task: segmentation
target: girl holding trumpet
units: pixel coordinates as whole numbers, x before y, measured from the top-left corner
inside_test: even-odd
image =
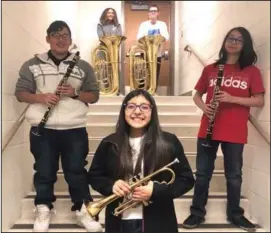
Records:
[[[181,196],[193,188],[194,182],[192,171],[184,152],[183,146],[177,137],[173,134],[161,130],[159,122],[156,104],[154,98],[147,92],[140,89],[131,91],[125,98],[121,106],[118,122],[116,128],[116,132],[104,138],[101,142],[96,151],[90,168],[88,172],[89,182],[93,189],[105,196],[116,194],[119,198],[106,206],[105,219],[105,232],[178,232],[178,226],[173,199]],[[138,179],[145,177],[176,159],[180,161],[170,167],[175,174],[175,179],[172,184],[162,183],[171,179],[169,172],[164,171],[156,175],[144,186],[136,187],[132,191],[128,182],[130,178],[138,174],[142,174]],[[118,216],[112,214],[115,208],[120,204],[127,199],[128,195],[133,200],[141,203],[134,208],[128,209]],[[142,202],[152,202],[148,206],[142,205]]]

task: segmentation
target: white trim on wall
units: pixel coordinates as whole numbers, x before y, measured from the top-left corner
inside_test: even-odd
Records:
[[[180,40],[179,23],[179,18],[180,6],[180,2],[178,1],[173,1],[172,4],[173,4],[173,8],[175,12],[174,16],[175,16],[173,20],[174,20],[174,24],[173,22],[174,28],[173,27],[174,32],[175,42],[173,46],[174,46],[174,71],[172,72],[174,79],[173,95],[175,96],[179,95],[179,85],[180,73],[179,66],[180,68],[179,61],[180,52],[179,45]]]

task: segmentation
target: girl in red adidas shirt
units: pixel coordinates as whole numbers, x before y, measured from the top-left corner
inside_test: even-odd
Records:
[[[243,153],[244,144],[247,143],[247,124],[251,107],[263,107],[264,103],[264,89],[259,69],[253,65],[257,60],[257,56],[253,48],[253,43],[250,33],[244,27],[237,27],[230,30],[225,37],[219,55],[219,59],[216,63],[206,66],[203,70],[202,74],[195,87],[196,91],[194,98],[195,103],[204,113],[201,123],[198,135],[197,150],[197,168],[193,202],[190,208],[191,215],[185,220],[183,224],[185,228],[194,228],[204,221],[204,217],[206,213],[205,205],[207,204],[209,184],[214,168],[214,164],[218,148],[220,144],[224,157],[224,167],[227,184],[227,213],[228,221],[243,229],[250,231],[255,230],[255,226],[248,220],[244,216],[244,211],[240,206],[240,201],[242,177]],[[224,73],[219,93],[216,98],[219,102],[219,107],[215,117],[212,135],[212,147],[207,149],[201,145],[205,142],[207,129],[209,124],[209,119],[213,112],[210,102],[212,98],[218,72],[218,64],[224,64]],[[203,102],[202,97],[205,93],[207,94],[206,103]]]

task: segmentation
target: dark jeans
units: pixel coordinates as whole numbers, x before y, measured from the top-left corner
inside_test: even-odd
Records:
[[[221,147],[224,157],[224,165],[225,175],[227,182],[227,214],[228,218],[240,216],[244,215],[244,210],[239,206],[240,202],[241,191],[242,177],[242,171],[243,159],[242,155],[244,146],[244,144],[228,143],[229,142],[212,141],[212,148],[206,148],[202,146],[204,139],[199,138],[197,142],[196,175],[196,181],[194,190],[194,194],[192,206],[190,208],[191,214],[203,217],[206,215],[205,205],[207,204],[209,184],[213,173],[214,167],[214,163],[216,158],[216,154],[220,143],[221,143]]]
[[[54,194],[54,184],[57,179],[57,172],[59,168],[59,160],[60,156],[65,179],[68,184],[70,196],[74,205],[71,210],[79,210],[84,200],[92,201],[89,190],[89,187],[87,181],[87,173],[85,166],[87,163],[86,159],[89,150],[88,145],[88,136],[86,128],[76,128],[78,129],[61,130],[45,129],[43,136],[36,136],[30,132],[30,148],[35,160],[34,167],[35,172],[34,177],[34,185],[36,190],[35,205],[40,204],[46,204],[51,208],[53,207],[52,202],[56,201],[56,196]],[[36,128],[32,127],[31,130]]]
[[[121,233],[138,233],[143,232],[142,229],[142,220],[140,219],[135,219],[131,220],[121,220]]]

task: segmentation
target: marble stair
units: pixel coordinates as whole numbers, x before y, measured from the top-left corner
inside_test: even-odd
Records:
[[[191,96],[154,96],[156,101],[159,113],[159,119],[163,130],[176,134],[184,147],[185,153],[194,172],[196,168],[196,138],[201,117],[200,113],[197,109],[192,100]],[[226,211],[226,186],[224,174],[223,157],[220,149],[219,149],[214,172],[212,180],[211,179],[209,198],[207,206],[207,214],[205,223],[201,225],[198,229],[189,230],[182,228],[182,223],[189,214],[189,207],[192,201],[193,190],[181,197],[174,200],[180,232],[243,232],[240,229],[227,222],[225,213]],[[95,151],[102,138],[114,131],[115,126],[118,116],[121,103],[124,97],[119,96],[115,97],[101,97],[98,103],[89,106],[88,125],[87,127],[89,139],[89,146],[90,150],[87,158],[88,162],[87,169],[91,163]],[[71,203],[67,189],[66,183],[60,162],[60,168],[58,174],[58,179],[55,185],[55,189],[57,200],[54,204],[57,213],[53,216],[50,228],[50,232],[85,232],[84,229],[76,225],[74,213],[70,211]],[[32,231],[34,218],[33,205],[35,192],[33,188],[22,201],[21,208],[21,217],[13,226],[9,232],[28,232]],[[245,209],[245,213],[248,214],[249,204],[247,199],[242,196],[241,201],[241,206]],[[102,198],[102,196],[90,188],[91,194],[95,200]],[[100,223],[104,225],[104,209],[100,214]],[[256,231],[262,231],[259,225]],[[255,222],[248,216],[246,216],[253,222]]]

